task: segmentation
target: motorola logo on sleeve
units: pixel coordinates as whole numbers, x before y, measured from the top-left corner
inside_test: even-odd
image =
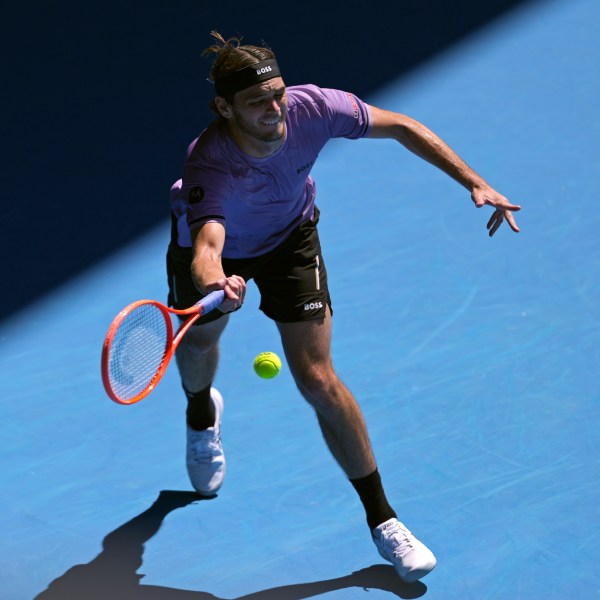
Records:
[[[202,200],[204,196],[204,192],[203,188],[199,186],[195,186],[190,190],[189,197],[189,204],[197,204]]]

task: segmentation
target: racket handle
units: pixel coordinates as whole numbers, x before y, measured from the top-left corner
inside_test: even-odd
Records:
[[[200,314],[203,315],[211,311],[221,304],[224,301],[225,295],[223,290],[218,290],[210,293],[194,305],[200,308]]]

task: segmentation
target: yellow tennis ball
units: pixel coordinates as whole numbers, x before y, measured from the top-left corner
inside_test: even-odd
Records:
[[[262,378],[266,379],[270,379],[276,376],[280,371],[282,364],[280,359],[274,352],[262,352],[256,356],[253,364],[256,374]]]

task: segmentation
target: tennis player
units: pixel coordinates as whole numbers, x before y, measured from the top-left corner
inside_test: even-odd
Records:
[[[368,105],[351,93],[308,85],[287,87],[273,52],[267,47],[244,45],[236,38],[226,39],[213,31],[214,44],[203,51],[214,58],[210,75],[216,89],[212,107],[217,118],[190,144],[182,177],[171,189],[173,228],[167,256],[170,306],[185,309],[211,290],[224,289],[226,300],[221,307],[200,319],[179,345],[176,358],[187,400],[187,468],[192,485],[201,495],[214,495],[223,483],[226,466],[220,435],[223,397],[212,385],[218,362],[220,337],[230,317],[244,302],[247,280],[254,279],[261,296],[260,309],[277,324],[289,368],[302,395],[314,409],[327,446],[357,492],[365,510],[369,529],[381,556],[392,563],[402,581],[413,582],[430,572],[437,562],[432,552],[399,521],[386,497],[361,411],[354,397],[334,371],[330,349],[332,306],[318,232],[319,211],[315,203],[315,183],[309,174],[322,148],[331,138],[382,138],[396,140],[410,151],[442,170],[467,189],[476,207],[490,205],[494,211],[486,227],[492,236],[505,219],[514,232],[519,232],[512,212],[519,210],[462,161],[437,135],[412,118]]]

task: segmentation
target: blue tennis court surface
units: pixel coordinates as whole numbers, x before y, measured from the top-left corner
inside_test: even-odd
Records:
[[[598,23],[600,3],[590,0],[533,2],[477,33],[414,72],[364,99],[373,104],[406,113],[429,125],[504,194],[524,208],[516,217],[523,232],[516,236],[505,225],[490,241],[484,228],[491,211],[473,209],[467,192],[390,141],[340,141],[329,144],[315,169],[323,240],[335,310],[333,353],[338,372],[354,392],[364,411],[388,496],[404,522],[437,553],[439,567],[421,583],[404,586],[383,563],[370,540],[358,498],[326,450],[311,412],[301,399],[286,368],[277,379],[262,381],[252,371],[252,357],[264,349],[282,353],[275,329],[258,310],[257,290],[251,285],[246,307],[232,318],[222,344],[223,360],[215,383],[226,399],[223,432],[229,474],[217,499],[200,501],[191,493],[184,466],[184,400],[174,364],[153,395],[135,406],[121,407],[106,399],[100,382],[99,361],[102,339],[113,316],[133,299],[165,297],[164,254],[169,231],[168,214],[163,225],[0,325],[3,450],[0,461],[1,598],[109,598],[281,600],[311,598],[346,600],[426,597],[432,600],[587,599],[600,596],[600,505],[599,410],[600,274],[598,231],[600,104]]]

